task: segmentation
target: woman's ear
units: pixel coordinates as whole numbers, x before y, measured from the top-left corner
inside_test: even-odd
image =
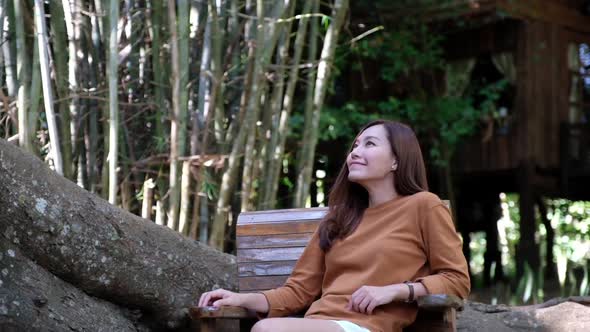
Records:
[[[398,166],[397,160],[394,159],[393,163],[392,164],[391,169],[392,171],[396,171]]]

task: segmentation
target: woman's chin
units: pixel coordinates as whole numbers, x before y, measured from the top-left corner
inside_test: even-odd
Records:
[[[362,183],[365,177],[357,175],[353,174],[349,174],[348,179],[351,182],[359,184],[363,184]]]

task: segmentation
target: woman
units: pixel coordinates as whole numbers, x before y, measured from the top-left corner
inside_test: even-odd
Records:
[[[261,320],[254,325],[252,331],[305,331],[364,332],[399,331],[415,319],[417,308],[411,302],[417,297],[427,294],[451,294],[466,298],[470,289],[470,282],[460,240],[455,231],[449,211],[436,195],[429,193],[422,154],[414,132],[407,126],[396,122],[380,120],[367,124],[356,138],[330,194],[328,212],[296,265],[292,274],[283,287],[259,293],[239,294],[220,289],[202,294],[199,306],[212,305],[216,306],[229,305],[246,307],[269,317],[287,316],[309,307],[304,318],[270,318]]]

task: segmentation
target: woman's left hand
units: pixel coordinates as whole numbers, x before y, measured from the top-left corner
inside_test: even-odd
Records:
[[[346,309],[367,314],[371,314],[376,307],[382,305],[392,302],[396,298],[398,291],[397,285],[391,285],[382,287],[374,286],[363,286],[353,293]]]

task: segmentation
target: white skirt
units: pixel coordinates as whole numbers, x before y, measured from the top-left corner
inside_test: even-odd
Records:
[[[371,331],[367,329],[349,321],[343,320],[331,320],[340,325],[339,326],[345,331],[343,332],[369,332]]]

